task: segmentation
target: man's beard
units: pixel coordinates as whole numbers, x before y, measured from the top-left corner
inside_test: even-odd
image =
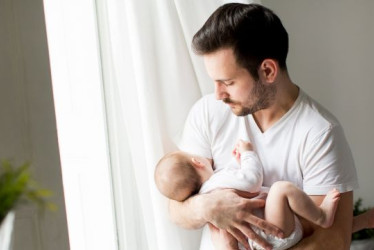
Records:
[[[240,105],[240,109],[237,111],[233,111],[235,115],[240,116],[244,116],[255,113],[257,111],[268,108],[273,102],[275,98],[276,88],[274,85],[266,86],[260,82],[260,80],[255,82],[254,86],[249,95],[248,100],[252,103],[247,106],[244,105],[240,103],[234,101],[229,98],[223,98],[225,99],[221,100],[227,104],[233,104]]]

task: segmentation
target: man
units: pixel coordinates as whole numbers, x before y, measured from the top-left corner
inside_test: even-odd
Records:
[[[203,56],[206,68],[215,85],[215,96],[207,95],[196,103],[189,114],[180,146],[181,150],[200,155],[212,160],[217,171],[233,163],[234,159],[229,153],[238,139],[250,139],[264,167],[264,186],[271,186],[275,181],[284,180],[291,181],[309,194],[315,203],[319,205],[327,192],[335,187],[342,193],[333,226],[328,229],[309,226],[304,232],[304,239],[292,249],[349,249],[352,223],[352,190],[358,186],[352,155],[339,122],[326,110],[309,97],[296,85],[292,82],[287,72],[286,61],[288,50],[288,35],[278,17],[270,10],[260,5],[231,3],[224,5],[215,11],[193,38],[193,47],[196,53]],[[248,248],[246,237],[251,238],[267,249],[271,249],[270,245],[253,232],[250,225],[254,225],[275,236],[282,236],[282,232],[267,222],[253,215],[253,209],[264,207],[264,201],[259,199],[250,199],[255,195],[242,193],[233,190],[223,189],[207,194],[194,196],[183,202],[170,201],[170,215],[176,223],[186,228],[200,228],[208,222],[211,226],[213,239],[217,228],[226,229],[228,237],[234,237]],[[201,250],[212,248],[210,238],[205,230],[203,234]]]

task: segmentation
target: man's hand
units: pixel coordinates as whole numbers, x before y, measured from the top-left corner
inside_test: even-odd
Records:
[[[221,189],[205,195],[204,203],[205,207],[204,219],[216,227],[224,230],[228,232],[245,247],[249,248],[247,237],[267,249],[271,249],[271,245],[253,231],[250,225],[251,224],[263,230],[267,233],[279,237],[283,237],[282,232],[276,227],[262,219],[259,218],[253,215],[253,209],[264,208],[265,201],[261,199],[249,199],[256,196],[258,194],[253,194],[246,192],[230,189]]]
[[[220,229],[209,223],[208,223],[210,231],[212,241],[216,250],[239,250],[238,242],[231,234],[224,230]]]

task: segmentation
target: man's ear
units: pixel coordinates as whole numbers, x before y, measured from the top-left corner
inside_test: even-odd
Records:
[[[274,83],[276,79],[279,70],[279,66],[277,62],[273,59],[265,59],[261,64],[259,70],[259,77],[266,83]]]
[[[193,157],[192,159],[191,157],[192,164],[194,167],[199,169],[200,168],[204,168],[205,166],[202,162],[197,159]]]

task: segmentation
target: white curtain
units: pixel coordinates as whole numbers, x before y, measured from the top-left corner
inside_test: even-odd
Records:
[[[213,91],[213,85],[205,72],[201,58],[193,55],[190,48],[192,36],[202,25],[211,13],[219,6],[230,1],[174,0],[97,0],[98,18],[107,115],[113,178],[113,188],[120,249],[134,249],[141,250],[150,249],[161,250],[198,249],[201,232],[183,230],[174,225],[168,218],[167,200],[161,196],[155,186],[153,174],[155,165],[163,154],[177,148],[174,143],[182,129],[187,114],[193,103],[203,95]],[[241,1],[248,3],[253,1]]]

